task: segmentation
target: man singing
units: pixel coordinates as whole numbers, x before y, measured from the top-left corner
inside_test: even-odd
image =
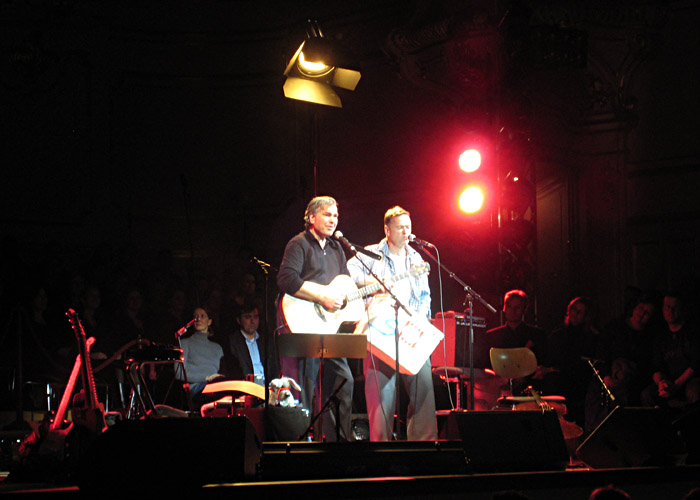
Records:
[[[386,212],[384,218],[385,238],[377,244],[365,248],[382,256],[381,260],[373,260],[359,254],[348,261],[348,269],[358,286],[364,286],[375,281],[367,268],[385,283],[389,283],[392,277],[405,272],[413,267],[424,263],[419,253],[408,245],[412,227],[410,213],[397,205]],[[370,425],[370,440],[375,441],[391,440],[393,435],[393,419],[396,401],[396,375],[395,366],[390,366],[373,355],[371,350],[364,361],[365,385],[365,394]],[[409,396],[407,435],[408,440],[434,440],[438,438],[435,415],[435,402],[430,362],[429,357],[416,375],[399,374]],[[431,295],[426,273],[391,282],[391,290],[401,303],[419,317],[430,318]],[[394,317],[382,318],[373,315],[371,321],[393,321]],[[382,299],[379,294],[373,300]]]
[[[329,310],[341,309],[346,296],[327,286],[337,276],[341,274],[349,275],[345,254],[339,243],[331,237],[338,223],[338,204],[334,198],[327,196],[313,198],[308,204],[304,218],[306,229],[291,239],[287,244],[277,277],[277,283],[281,292],[298,298],[317,303]],[[353,377],[346,358],[324,358],[322,396],[327,399],[345,381],[337,395],[338,403],[339,437],[336,433],[336,424],[334,412],[324,414],[322,426],[327,441],[349,440],[351,433],[351,419],[353,388]],[[312,408],[315,385],[320,365],[320,358],[298,358],[298,380],[302,388],[301,397],[302,406],[308,409]],[[285,332],[289,331],[282,311],[278,309],[278,330]],[[293,333],[305,333],[301,331]]]

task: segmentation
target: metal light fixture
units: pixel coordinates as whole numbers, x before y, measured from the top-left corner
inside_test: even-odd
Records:
[[[290,61],[284,73],[287,78],[283,87],[285,97],[329,106],[342,107],[341,99],[332,87],[336,87],[353,91],[359,82],[361,75],[359,71],[347,68],[341,67],[347,65],[339,49],[329,40],[324,38],[317,21],[310,21],[307,30],[308,39],[302,43]]]

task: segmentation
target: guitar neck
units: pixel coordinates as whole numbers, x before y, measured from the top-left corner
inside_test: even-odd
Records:
[[[384,288],[381,283],[375,283],[361,288],[356,291],[351,293],[347,296],[348,300],[354,300],[366,297]],[[411,275],[411,270],[406,271],[390,277],[390,281],[393,283],[404,279]]]
[[[81,370],[81,357],[79,354],[76,358],[74,365],[57,410],[57,412],[52,423],[51,422],[50,430],[57,430],[61,426],[65,416],[71,395],[72,395],[77,377]]]
[[[66,313],[69,318],[78,342],[80,353],[82,360],[82,378],[83,378],[87,409],[92,410],[102,410],[98,400],[90,358],[90,347],[94,342],[94,338],[86,339],[86,335],[78,314],[72,309],[68,309],[70,310]]]
[[[98,399],[91,363],[89,341],[86,343],[85,356],[83,364],[84,366],[85,377],[87,381],[86,393],[89,393],[88,402],[88,409],[98,409],[100,406]],[[95,340],[91,338],[90,340]]]

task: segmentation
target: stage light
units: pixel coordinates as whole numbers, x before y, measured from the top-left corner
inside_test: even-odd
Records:
[[[462,192],[459,196],[458,204],[461,210],[467,213],[474,213],[479,211],[484,206],[485,195],[482,189],[477,186],[471,186],[462,191]]]
[[[458,162],[461,169],[466,172],[470,173],[474,172],[480,168],[481,162],[481,156],[480,152],[476,149],[466,149],[460,156]]]
[[[287,78],[283,87],[285,97],[335,107],[342,107],[341,99],[332,87],[337,87],[347,90],[354,91],[360,79],[361,75],[359,71],[345,67],[349,65],[347,57],[339,47],[324,37],[316,21],[309,21],[307,32],[309,39],[302,42],[287,66],[284,74]]]

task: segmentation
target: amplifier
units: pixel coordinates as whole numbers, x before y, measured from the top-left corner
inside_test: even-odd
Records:
[[[431,357],[431,365],[434,367],[453,366],[458,367],[464,367],[469,366],[469,317],[464,314],[451,311],[444,312],[444,340],[440,342]],[[472,316],[472,323],[474,330],[475,338],[486,330],[486,320],[482,317]],[[443,329],[443,314],[437,313],[435,318],[431,319],[434,326],[442,331]]]
[[[455,321],[457,326],[469,326],[469,319],[465,314],[455,315]],[[486,327],[486,322],[485,318],[473,316],[472,321],[474,328],[478,328],[485,329]]]

